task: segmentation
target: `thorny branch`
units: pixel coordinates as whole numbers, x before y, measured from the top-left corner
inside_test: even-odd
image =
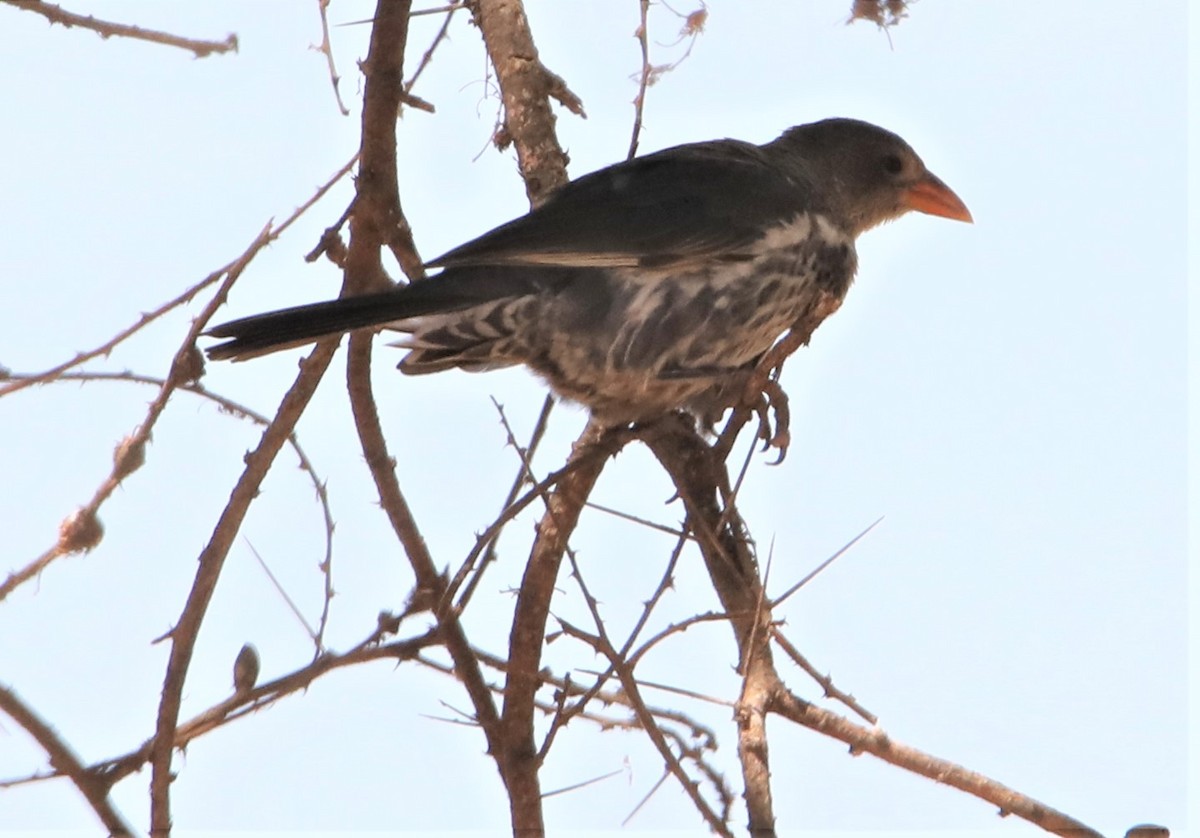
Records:
[[[94,349],[79,353],[75,357],[41,373],[24,376],[0,388],[0,398],[28,387],[53,380],[66,371],[96,358],[106,356],[122,342],[173,310],[192,301],[203,290],[218,282],[247,257],[245,253],[214,271],[202,280],[152,311],[139,317],[134,324],[121,330],[112,338]],[[281,236],[305,213],[320,200],[344,177],[349,173],[358,159],[356,154],[340,168],[302,204],[298,207],[280,225],[269,229],[267,244],[274,242]]]
[[[196,58],[203,58],[209,55],[238,51],[237,35],[229,34],[224,41],[198,40],[126,24],[100,20],[93,17],[76,14],[43,0],[1,0],[12,6],[41,15],[52,24],[60,24],[67,28],[77,27],[92,30],[105,39],[112,37],[125,37],[184,49],[193,52]]]
[[[151,836],[168,836],[171,830],[170,787],[173,777],[171,766],[184,685],[199,631],[230,548],[264,479],[280,450],[292,436],[296,423],[315,391],[336,350],[336,340],[319,343],[302,365],[295,382],[282,401],[274,418],[265,430],[257,448],[245,457],[246,466],[217,522],[209,541],[200,553],[196,575],[179,619],[170,633],[171,647],[158,709],[151,761]],[[274,229],[268,229],[229,274],[195,322],[177,356],[168,383],[185,381],[180,360],[186,357],[200,331],[223,302],[245,265],[267,243],[277,237],[325,192],[319,190],[316,196],[296,211],[285,223]],[[324,189],[328,188],[345,173],[347,166]]]
[[[768,709],[777,715],[848,744],[852,754],[869,753],[887,762],[946,785],[952,786],[998,806],[1002,814],[1018,816],[1052,833],[1070,838],[1103,838],[1101,834],[1082,823],[1046,805],[980,774],[895,741],[879,728],[865,728],[801,699],[790,691],[779,681],[772,686],[767,702]]]
[[[306,690],[319,678],[339,669],[378,660],[387,660],[396,663],[418,659],[422,651],[441,642],[436,630],[411,638],[384,643],[382,638],[400,625],[398,621],[390,625],[383,625],[381,620],[381,627],[348,651],[339,654],[325,653],[303,667],[241,693],[234,693],[191,719],[178,724],[175,745],[181,750],[200,737],[241,717],[263,709],[290,695]],[[132,752],[100,762],[88,770],[101,777],[109,787],[141,769],[154,753],[154,739],[150,739]]]
[[[368,55],[362,66],[365,79],[358,194],[350,220],[351,238],[346,260],[346,288],[353,293],[364,293],[388,281],[382,267],[381,248],[388,245],[410,278],[421,276],[421,263],[400,205],[396,155],[396,125],[402,96],[402,72],[408,28],[410,3],[405,0],[378,0]],[[347,369],[347,385],[356,426],[366,460],[380,496],[381,504],[416,574],[418,591],[431,602],[443,604],[434,611],[457,674],[467,691],[492,754],[503,751],[496,708],[456,611],[446,608],[446,579],[439,573],[399,485],[382,431],[370,380],[371,334],[359,333],[351,336]]]
[[[317,0],[322,32],[322,42],[314,48],[325,56],[332,86],[338,108],[342,116],[348,116],[350,112],[342,100],[340,89],[341,78],[337,71],[334,59],[330,37],[327,13],[328,7],[331,0]]]
[[[667,771],[678,780],[681,788],[689,797],[709,828],[716,834],[731,837],[733,833],[727,827],[728,809],[720,814],[712,810],[681,763],[681,755],[674,752],[641,696],[640,688],[631,668],[603,634],[592,635],[560,620],[565,632],[571,636],[584,641],[599,653],[605,656],[620,682],[623,694],[628,698],[640,726],[655,746],[663,760]]]
[[[195,346],[195,340],[244,269],[261,249],[274,241],[350,170],[348,165],[342,168],[307,201],[278,226],[264,228],[243,254],[156,310],[141,317],[136,324],[122,331],[97,349],[84,353],[43,373],[21,378],[0,389],[0,398],[35,384],[45,383],[89,359],[109,352],[115,346],[169,311],[193,299],[200,291],[217,282],[222,284],[193,324],[177,352],[168,375],[142,422],[117,447],[112,470],[87,503],[63,520],[56,542],[27,566],[12,573],[0,586],[0,602],[23,583],[38,576],[55,559],[94,548],[103,537],[103,529],[98,514],[101,506],[124,480],[144,462],[145,450],[155,424],[165,409],[173,390],[196,381],[203,373],[203,362]]]
[[[174,357],[170,372],[150,406],[144,419],[115,449],[112,470],[87,503],[66,518],[61,525],[56,542],[40,556],[25,567],[11,574],[0,587],[0,602],[18,586],[41,573],[51,562],[60,557],[93,549],[103,537],[103,529],[98,516],[99,509],[128,476],[141,467],[145,460],[145,450],[154,427],[166,408],[172,394],[178,387],[199,377],[204,366],[194,343],[204,324],[216,309],[229,287],[235,282],[251,259],[277,235],[269,226],[258,234],[244,254],[214,276],[224,278],[222,285],[202,315],[196,320]],[[20,383],[11,385],[5,392],[12,392],[21,388]],[[151,317],[145,315],[136,328],[141,328]],[[49,380],[47,376],[26,381]],[[121,336],[108,343],[115,345]]]
[[[317,655],[323,650],[323,640],[327,627],[333,594],[332,581],[333,537],[334,525],[327,489],[297,437],[293,434],[288,440],[288,444],[296,454],[302,471],[308,474],[321,509],[325,534],[324,556],[319,566],[323,576],[325,592],[322,611],[313,639]],[[178,386],[178,390],[215,403],[223,413],[249,420],[262,427],[270,425],[270,419],[247,406],[205,388],[197,382],[188,382]],[[126,371],[122,372],[65,372],[43,383],[48,384],[68,382],[120,382],[144,384],[161,388],[165,386],[165,379]],[[12,372],[7,377],[18,382],[35,377]]]
[[[569,462],[574,468],[563,476],[547,501],[547,510],[537,527],[534,545],[520,585],[509,642],[510,654],[502,718],[506,747],[501,770],[509,791],[514,833],[539,835],[544,832],[540,799],[539,763],[534,736],[534,709],[546,623],[562,557],[586,500],[601,472],[608,455],[615,453],[615,437],[590,422],[573,448]]]
[[[0,683],[0,709],[37,741],[46,753],[51,766],[58,774],[70,777],[111,835],[130,836],[134,834],[108,798],[110,784],[103,781],[81,763],[73,751],[57,734],[50,725],[43,720],[10,689]]]
[[[464,7],[458,3],[435,11],[445,13],[441,26],[423,55],[411,77],[404,85],[404,94],[409,94],[424,71],[430,64],[434,54],[440,44],[446,39],[450,25],[454,17],[455,12]],[[422,13],[413,12],[411,16],[415,16]]]
[[[639,0],[639,23],[634,35],[639,44],[641,65],[637,75],[638,90],[634,100],[634,117],[627,156],[629,160],[636,155],[641,135],[647,92],[664,74],[671,71],[688,58],[697,38],[704,30],[708,12],[704,4],[689,14],[681,15],[662,2],[663,7],[684,20],[677,43],[687,38],[688,45],[682,56],[669,64],[655,65],[651,63],[649,50],[648,15],[651,0]]]
[[[478,0],[471,8],[475,22],[481,31],[491,64],[495,69],[504,107],[503,129],[495,141],[500,148],[514,145],[529,201],[535,206],[567,181],[566,167],[567,157],[558,142],[554,128],[556,120],[550,108],[549,99],[554,98],[577,115],[583,115],[582,102],[569,89],[564,81],[540,62],[522,2],[512,0]]]
[[[170,834],[172,824],[170,805],[171,764],[184,684],[198,634],[228,553],[248,510],[275,458],[292,433],[296,423],[315,391],[336,350],[336,342],[326,341],[319,344],[302,364],[297,378],[282,401],[272,422],[264,432],[258,447],[246,456],[246,467],[238,481],[208,543],[200,554],[195,579],[180,617],[170,634],[171,650],[160,701],[151,764],[151,835],[164,837]]]
[[[755,558],[748,544],[745,525],[730,502],[723,509],[718,500],[721,488],[730,485],[722,463],[715,455],[715,449],[706,444],[686,422],[671,417],[648,427],[642,438],[670,476],[687,511],[687,525],[696,535],[710,578],[734,629],[744,686],[735,715],[739,730],[739,752],[743,773],[743,793],[746,801],[751,835],[774,835],[774,814],[770,790],[765,727],[767,685],[776,678],[768,640],[771,620],[769,602],[762,587]]]
[[[627,153],[627,160],[636,157],[642,128],[646,96],[653,76],[653,68],[650,63],[648,39],[648,15],[650,0],[639,0],[640,22],[635,34],[641,52],[641,67],[638,76],[638,90],[634,100],[634,116],[629,147]]]

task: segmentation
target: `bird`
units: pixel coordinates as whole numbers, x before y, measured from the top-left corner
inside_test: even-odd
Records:
[[[973,217],[961,199],[894,133],[857,119],[832,118],[793,127],[763,145],[728,139],[685,144],[610,165],[565,184],[533,210],[425,263],[439,273],[389,290],[279,310],[217,325],[206,334],[226,340],[207,349],[208,358],[241,360],[358,329],[391,329],[407,335],[394,345],[409,350],[397,366],[402,373],[419,375],[451,369],[478,371],[521,365],[540,375],[559,396],[588,407],[594,419],[608,426],[644,422],[678,410],[709,420],[739,403],[749,374],[781,336],[797,323],[818,324],[841,305],[857,270],[856,240],[864,231],[913,211],[970,223]]]
[[[260,661],[255,645],[246,642],[240,650],[235,660],[233,670],[233,682],[236,695],[248,692],[254,687],[257,681],[260,669]]]

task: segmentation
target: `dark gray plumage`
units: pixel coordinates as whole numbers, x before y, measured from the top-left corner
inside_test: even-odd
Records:
[[[442,271],[434,277],[386,292],[287,309],[219,325],[208,334],[232,339],[208,349],[210,358],[246,358],[354,329],[385,327],[408,333],[400,371],[419,375],[451,368],[482,370],[522,364],[541,374],[560,395],[588,406],[599,419],[612,423],[647,419],[680,407],[710,416],[735,400],[747,370],[798,320],[821,320],[839,306],[856,271],[855,240],[864,230],[913,210],[969,222],[970,214],[955,194],[927,170],[915,152],[897,135],[857,120],[832,119],[793,128],[761,147],[731,139],[684,145],[611,166],[567,184],[542,206],[428,263]]]

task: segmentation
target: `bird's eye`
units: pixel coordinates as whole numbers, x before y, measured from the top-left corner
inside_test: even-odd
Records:
[[[903,170],[903,162],[899,156],[893,154],[886,156],[883,160],[883,167],[886,172],[891,175],[897,175]]]

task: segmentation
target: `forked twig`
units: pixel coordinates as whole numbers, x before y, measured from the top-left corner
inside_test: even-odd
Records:
[[[336,69],[330,38],[327,14],[327,10],[331,0],[317,0],[322,32],[322,42],[314,48],[325,56],[336,103],[340,112],[344,116],[348,116],[350,112],[343,102],[340,92],[340,77]]]

